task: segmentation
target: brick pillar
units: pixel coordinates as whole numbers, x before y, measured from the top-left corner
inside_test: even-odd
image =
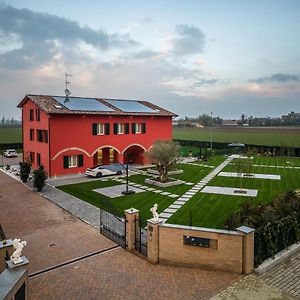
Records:
[[[243,258],[242,264],[242,268],[243,274],[249,274],[253,273],[254,269],[254,229],[246,226],[242,226],[236,229],[243,234],[243,251],[242,260]]]
[[[2,240],[1,242],[0,240],[0,273],[4,271],[6,267],[6,262],[5,258],[6,256],[6,252],[8,252],[8,255],[11,256],[13,251],[14,251],[12,244],[12,240],[6,240],[6,242],[4,245]]]
[[[149,219],[147,222],[147,260],[153,264],[157,264],[159,261],[159,226],[163,221],[159,219],[158,220],[154,219]]]
[[[137,210],[133,208],[125,210],[126,231],[126,247],[129,251],[133,251],[135,248],[135,229],[136,223],[135,225],[135,220],[139,218],[139,210]]]

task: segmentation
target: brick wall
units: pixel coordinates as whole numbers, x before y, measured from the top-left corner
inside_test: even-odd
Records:
[[[185,226],[168,224],[159,224],[158,246],[159,248],[158,263],[163,264],[181,266],[195,267],[233,272],[241,274],[243,271],[243,234],[237,231],[232,231],[213,229],[202,228]],[[210,246],[209,248],[184,244],[184,236],[210,239]]]

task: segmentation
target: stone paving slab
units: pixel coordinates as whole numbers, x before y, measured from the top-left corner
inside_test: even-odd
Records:
[[[172,214],[176,212],[177,210],[177,208],[171,208],[169,207],[162,212],[164,213],[171,213]]]
[[[173,204],[168,207],[171,209],[178,209],[182,207],[182,205],[176,204],[173,203]],[[182,204],[184,204],[183,202]]]
[[[263,179],[280,180],[281,178],[281,176],[280,175],[268,174],[255,174],[257,173],[250,174],[253,176],[247,176],[249,175],[245,173],[227,172],[221,172],[217,175],[219,176],[228,177],[238,177],[258,179]]]
[[[172,216],[172,213],[165,213],[163,212],[158,216],[164,218],[168,218]]]
[[[118,185],[102,188],[94,189],[93,191],[106,196],[110,198],[115,198],[125,196],[125,195],[121,193],[126,190],[126,184],[120,184],[122,185]],[[131,190],[135,191],[137,193],[145,192],[145,190],[130,185],[129,187],[128,185],[128,189]]]
[[[176,194],[172,194],[167,196],[170,196],[168,197],[174,198],[178,198],[180,196]]]
[[[201,190],[200,193],[219,194],[223,195],[240,196],[256,197],[258,192],[258,190],[252,189],[244,189],[243,187],[243,191],[246,191],[246,193],[234,193],[234,191],[240,189],[238,188],[234,188],[218,186],[207,186]]]

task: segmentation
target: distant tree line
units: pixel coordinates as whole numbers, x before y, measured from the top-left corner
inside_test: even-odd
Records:
[[[14,117],[10,118],[6,118],[3,116],[1,120],[1,123],[0,124],[3,125],[17,124],[21,124],[21,121],[14,119]]]
[[[230,120],[234,124],[238,126],[266,127],[279,126],[300,126],[300,113],[291,112],[286,115],[282,115],[281,117],[254,117],[252,116],[248,117],[243,113],[240,118],[236,120]],[[217,116],[212,116],[208,114],[203,114],[196,117],[188,117],[182,118],[177,120],[174,125],[178,127],[201,127],[220,126],[224,125],[227,120],[225,120]]]

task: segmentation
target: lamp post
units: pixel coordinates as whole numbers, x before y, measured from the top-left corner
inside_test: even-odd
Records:
[[[121,164],[126,171],[126,190],[121,192],[123,193],[122,194],[126,195],[133,194],[136,192],[133,190],[129,190],[128,187],[128,162],[127,155],[125,155],[126,164],[126,168],[124,165],[125,164]]]

